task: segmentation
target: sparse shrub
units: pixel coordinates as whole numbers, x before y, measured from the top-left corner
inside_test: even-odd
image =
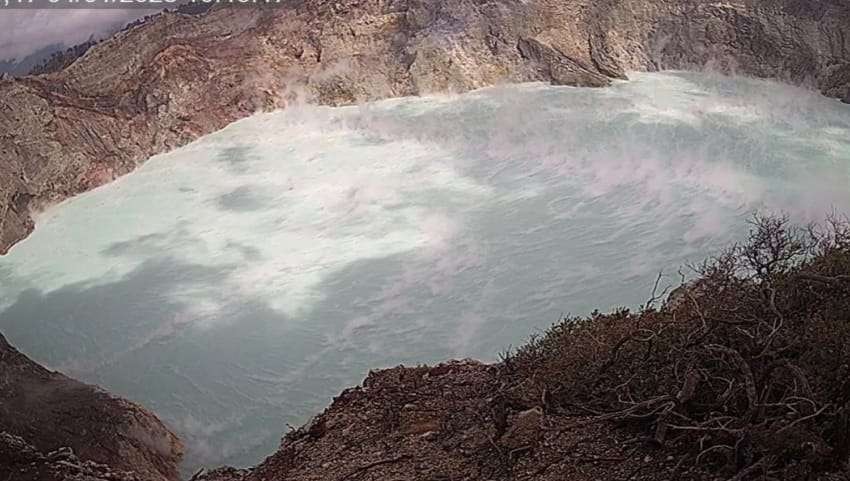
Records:
[[[850,223],[834,216],[822,225],[795,229],[785,217],[755,216],[748,241],[731,247],[720,255],[694,267],[697,278],[676,291],[663,308],[648,306],[640,312],[618,311],[611,314],[565,319],[511,355],[504,375],[510,379],[508,391],[518,404],[543,404],[548,415],[581,417],[584,422],[612,422],[635,431],[644,441],[679,457],[671,479],[683,479],[691,471],[719,473],[735,480],[768,479],[820,479],[828,473],[845,473],[850,457]]]
[[[101,41],[91,38],[84,42],[70,47],[63,51],[54,52],[50,57],[44,60],[30,70],[29,75],[40,75],[57,72],[63,70],[87,52],[92,47]]]

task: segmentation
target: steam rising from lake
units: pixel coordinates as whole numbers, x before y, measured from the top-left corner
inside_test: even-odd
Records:
[[[661,268],[672,285],[683,262],[698,260],[746,234],[746,218],[756,209],[783,210],[802,222],[850,205],[850,108],[810,92],[767,82],[691,74],[635,74],[633,80],[605,89],[558,88],[536,84],[491,88],[464,95],[395,100],[339,109],[310,107],[253,116],[179,150],[153,158],[133,174],[56,207],[39,217],[37,231],[0,261],[0,331],[39,362],[143,403],[175,427],[191,447],[188,464],[254,463],[274,450],[288,422],[296,426],[321,409],[344,387],[358,383],[370,368],[471,356],[487,360],[566,314],[644,303]]]

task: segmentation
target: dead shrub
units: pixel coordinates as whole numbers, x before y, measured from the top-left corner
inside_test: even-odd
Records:
[[[697,277],[674,293],[663,308],[648,306],[636,314],[627,310],[563,320],[504,360],[508,391],[518,405],[542,405],[549,416],[591,417],[592,422],[611,422],[636,431],[649,444],[679,457],[678,474],[698,470],[723,473],[731,479],[814,479],[827,473],[846,473],[850,447],[850,224],[834,216],[821,225],[795,229],[785,217],[755,216],[748,240],[693,268]]]

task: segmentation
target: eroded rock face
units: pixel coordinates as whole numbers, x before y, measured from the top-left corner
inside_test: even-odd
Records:
[[[201,15],[164,14],[100,43],[62,72],[16,80],[0,80],[0,254],[33,230],[30,212],[126,174],[149,156],[172,149],[257,111],[283,107],[296,100],[335,105],[388,97],[474,89],[496,83],[541,80],[558,84],[603,86],[626,71],[708,66],[813,85],[827,95],[847,99],[850,94],[850,4],[841,0],[734,0],[728,3],[703,0],[449,0],[368,0],[292,1],[280,8],[218,8]]]
[[[74,479],[132,479],[140,481],[173,481],[179,479],[177,467],[183,452],[182,443],[158,418],[140,406],[42,367],[15,349],[0,334],[0,433],[0,479],[41,480],[55,479],[44,473],[54,473],[57,480]],[[4,472],[17,473],[8,478],[3,476]]]

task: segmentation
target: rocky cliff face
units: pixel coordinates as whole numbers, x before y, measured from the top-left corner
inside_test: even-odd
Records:
[[[693,0],[452,0],[351,0],[317,1],[290,0],[278,8],[218,8],[199,16],[169,13],[132,28],[96,46],[62,72],[0,82],[0,254],[33,230],[32,212],[127,173],[150,156],[176,147],[259,110],[280,108],[299,100],[335,105],[380,98],[472,89],[501,82],[544,81],[568,85],[604,86],[627,71],[708,66],[808,84],[829,95],[850,101],[850,5],[842,0],[735,0],[728,2]]]
[[[93,386],[86,385],[40,366],[15,349],[0,334],[0,479],[44,481],[61,480],[98,480],[173,481],[179,479],[177,467],[183,452],[183,445],[158,418],[138,405],[111,395]]]

